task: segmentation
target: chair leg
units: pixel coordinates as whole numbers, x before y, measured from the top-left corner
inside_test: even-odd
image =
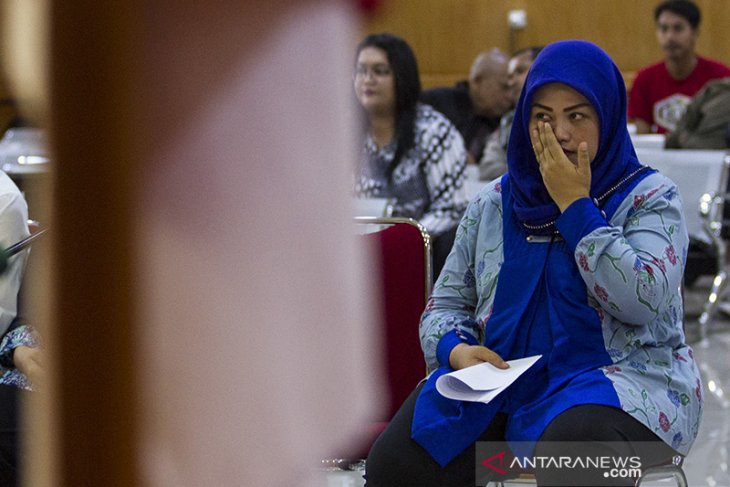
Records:
[[[714,279],[710,294],[704,306],[704,309],[698,321],[699,327],[700,340],[703,345],[706,344],[707,336],[708,324],[714,317],[717,311],[718,305],[727,283],[727,275],[725,270],[720,270]]]

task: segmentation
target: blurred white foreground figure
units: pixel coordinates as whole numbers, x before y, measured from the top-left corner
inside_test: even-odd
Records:
[[[351,183],[355,118],[351,113],[352,41],[356,11],[344,0],[291,2],[276,1],[191,3],[163,0],[146,6],[144,89],[149,118],[144,121],[150,146],[146,147],[145,182],[139,202],[139,268],[143,276],[141,316],[144,360],[138,364],[144,388],[140,455],[145,486],[255,486],[320,485],[315,476],[318,461],[348,439],[371,412],[379,383],[372,366],[373,330],[362,256],[351,235],[349,190]]]

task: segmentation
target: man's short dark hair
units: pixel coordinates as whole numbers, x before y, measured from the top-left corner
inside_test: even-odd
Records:
[[[699,26],[701,19],[701,12],[694,2],[687,0],[666,0],[661,3],[655,8],[654,17],[656,22],[663,11],[669,11],[686,19],[690,24],[693,29],[695,29]]]

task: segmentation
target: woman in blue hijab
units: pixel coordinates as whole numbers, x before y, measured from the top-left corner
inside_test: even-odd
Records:
[[[510,474],[509,467],[533,466],[539,485],[633,485],[636,470],[616,473],[608,470],[568,468],[588,462],[587,456],[639,462],[641,467],[664,462],[677,454],[687,455],[698,430],[702,406],[699,374],[683,332],[680,286],[689,242],[676,184],[638,161],[626,127],[626,91],[620,72],[604,50],[586,41],[560,41],[546,47],[534,61],[517,105],[508,151],[508,174],[486,186],[470,204],[460,224],[456,240],[422,318],[420,335],[427,363],[434,371],[406,402],[371,450],[367,465],[367,486],[464,486]],[[541,356],[531,368],[488,404],[443,398],[434,387],[437,378],[446,373],[485,361],[504,369],[510,360]],[[577,459],[578,463],[508,463],[497,441],[507,441],[514,452],[532,457]]]

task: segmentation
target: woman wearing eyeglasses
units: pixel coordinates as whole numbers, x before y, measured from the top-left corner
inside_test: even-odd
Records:
[[[365,114],[366,132],[361,162],[356,177],[355,190],[358,196],[393,198],[393,216],[411,217],[419,221],[434,239],[434,267],[437,273],[451,246],[454,231],[468,203],[465,185],[466,154],[462,137],[448,119],[428,105],[418,103],[421,88],[416,59],[410,47],[403,39],[387,33],[369,35],[358,45],[354,81],[355,93]]]

